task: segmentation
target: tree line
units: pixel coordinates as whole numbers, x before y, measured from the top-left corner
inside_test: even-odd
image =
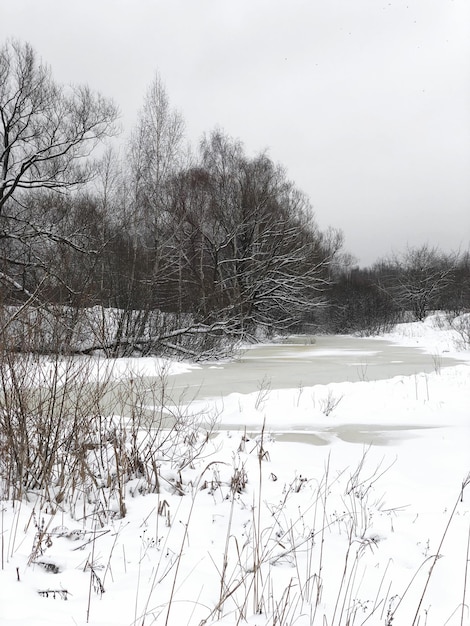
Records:
[[[111,101],[83,86],[60,86],[29,44],[9,40],[0,50],[0,340],[14,349],[101,351],[108,355],[149,354],[176,354],[194,357],[213,355],[240,340],[308,329],[342,332],[380,326],[410,310],[421,320],[430,308],[469,308],[468,280],[469,268],[468,255],[446,255],[424,246],[365,270],[352,267],[344,251],[341,231],[319,229],[309,200],[288,177],[286,171],[263,152],[248,157],[241,142],[216,129],[203,136],[196,151],[187,147],[182,116],[171,106],[165,87],[157,74],[148,90],[132,133],[118,151],[102,145],[117,133],[118,109]]]
[[[461,253],[444,253],[438,248],[425,244],[419,247],[410,247],[403,251],[378,261],[370,268],[354,268],[342,269],[337,275],[330,292],[331,330],[338,332],[361,332],[367,334],[380,332],[401,321],[423,321],[430,312],[440,310],[455,316],[470,311],[470,255],[468,251]]]

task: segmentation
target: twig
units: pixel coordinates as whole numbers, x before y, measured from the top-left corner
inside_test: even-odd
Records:
[[[453,508],[448,520],[440,541],[436,554],[432,557],[433,559],[431,566],[429,570],[425,585],[419,601],[418,605],[412,624],[414,626],[418,623],[418,618],[420,609],[432,575],[435,566],[441,555],[441,550],[446,536],[457,508],[463,497],[464,488],[470,483],[470,474],[468,474],[466,478],[462,483],[461,491],[460,491],[456,502]]]
[[[464,582],[462,599],[461,616],[460,624],[463,626],[464,624],[464,617],[466,593],[467,583],[468,570],[470,551],[470,523],[469,525],[469,529],[467,541],[466,559],[465,566]],[[463,488],[462,491],[463,494]]]

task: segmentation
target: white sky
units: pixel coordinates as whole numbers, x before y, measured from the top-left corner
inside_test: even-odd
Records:
[[[248,154],[267,149],[272,159],[285,165],[290,178],[310,197],[320,227],[340,227],[345,234],[346,248],[365,266],[390,252],[425,243],[447,250],[468,249],[470,237],[470,0],[0,0],[0,43],[10,36],[31,43],[60,82],[86,83],[113,98],[120,107],[125,130],[130,131],[146,91],[158,69],[172,103],[183,114],[191,144],[196,145],[201,135],[217,126],[244,142]]]

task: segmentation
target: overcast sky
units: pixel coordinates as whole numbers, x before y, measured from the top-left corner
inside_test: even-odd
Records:
[[[184,116],[189,140],[195,146],[203,133],[218,127],[243,142],[249,155],[267,149],[272,159],[284,165],[290,178],[309,196],[321,229],[331,226],[343,229],[346,248],[365,266],[390,253],[426,243],[446,251],[468,249],[470,238],[470,0],[0,0],[0,43],[11,37],[30,42],[61,83],[85,83],[113,98],[120,107],[124,129],[130,131],[146,91],[158,70],[173,104]]]

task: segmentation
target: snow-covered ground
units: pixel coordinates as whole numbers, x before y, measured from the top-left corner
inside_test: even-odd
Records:
[[[97,626],[235,624],[290,626],[445,626],[470,625],[470,485],[462,489],[470,470],[470,351],[457,350],[457,333],[437,327],[435,317],[424,322],[400,325],[387,339],[427,349],[435,360],[435,372],[381,381],[330,384],[286,390],[261,390],[252,394],[231,394],[207,409],[218,415],[219,431],[211,436],[199,457],[186,467],[160,466],[160,493],[143,493],[138,477],[125,486],[126,516],[107,515],[84,497],[82,515],[75,506],[73,518],[60,503],[55,509],[32,493],[22,502],[1,501],[0,625],[4,626],[93,624]],[[442,369],[439,358],[442,353],[468,362]],[[162,362],[139,363],[140,372],[162,367]]]

